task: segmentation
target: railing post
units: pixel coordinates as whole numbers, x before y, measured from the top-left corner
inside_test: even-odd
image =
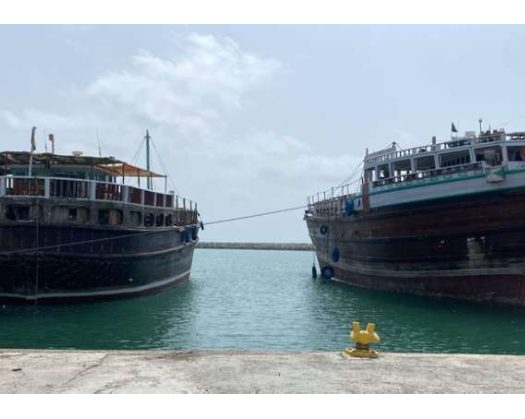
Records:
[[[44,195],[46,199],[50,198],[50,180],[49,178],[45,178],[44,181]]]
[[[129,200],[129,186],[127,185],[122,185],[122,201],[127,203]]]
[[[96,200],[96,182],[94,181],[90,181],[89,195],[89,199],[93,201]]]
[[[5,195],[6,189],[5,182],[6,184],[6,178],[4,177],[2,178],[0,178],[0,196],[4,196]]]
[[[145,203],[145,192],[142,188],[140,191],[141,194],[140,199],[140,203],[143,207]]]

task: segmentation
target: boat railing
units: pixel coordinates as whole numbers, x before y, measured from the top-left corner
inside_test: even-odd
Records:
[[[307,198],[307,211],[311,214],[322,216],[339,216],[347,211],[347,201],[352,199],[358,195],[354,192],[350,192],[350,187],[356,182],[348,184],[342,185],[325,190],[312,195]],[[372,187],[380,187],[390,185],[404,184],[408,182],[442,176],[452,176],[456,174],[480,171],[485,171],[483,162],[477,162],[475,163],[467,164],[405,174],[389,178],[382,179],[372,182]]]
[[[197,212],[197,204],[192,201],[174,194],[167,194],[129,185],[107,182],[69,178],[39,177],[15,176],[0,176],[0,197],[20,197],[48,199],[68,199],[105,202],[109,201],[135,204],[147,207],[164,208],[172,208],[184,211]]]
[[[397,184],[407,182],[424,179],[432,178],[440,176],[445,176],[474,171],[483,170],[482,162],[477,162],[475,163],[467,164],[423,171],[417,171],[419,172],[405,174],[388,178],[380,179],[372,182],[373,187],[377,187]]]
[[[307,212],[313,215],[320,216],[340,216],[345,212],[348,199],[353,198],[357,195],[353,190],[356,182],[336,186],[324,191],[318,192],[315,194],[307,197]]]
[[[365,156],[364,161],[367,164],[382,162],[402,157],[411,157],[422,153],[442,151],[452,149],[463,146],[485,143],[505,141],[507,136],[511,139],[517,141],[521,141],[525,140],[525,136],[520,136],[515,133],[507,134],[503,132],[492,132],[473,137],[459,137],[443,142],[414,147],[406,149],[401,149],[393,151],[386,151],[378,155],[371,152],[369,156]]]
[[[335,198],[343,197],[347,196],[356,195],[353,191],[356,181],[351,183],[345,184],[332,187],[324,191],[321,191],[307,197],[307,203],[308,205],[324,201]]]

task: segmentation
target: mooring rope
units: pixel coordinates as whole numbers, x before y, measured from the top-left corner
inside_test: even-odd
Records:
[[[36,247],[2,252],[2,256],[8,256],[16,254],[27,253],[37,251],[37,265],[38,263],[38,255],[41,251],[57,249],[64,247],[68,247],[100,242],[129,238],[142,235],[158,233],[159,230],[142,231],[135,233],[95,239],[84,240],[50,245],[44,246],[40,246],[38,235],[39,225],[38,219],[35,220],[35,225],[37,232]],[[307,208],[307,205],[303,204],[303,205],[270,211],[227,219],[217,220],[209,222],[201,222],[200,224],[202,228],[209,225],[231,222],[281,213],[286,212],[294,211]],[[180,229],[180,226],[173,226]],[[37,276],[38,274],[38,264],[37,266]]]
[[[259,217],[269,215],[297,210],[307,208],[307,205],[303,204],[304,205],[270,211],[266,212],[243,216],[221,220],[217,220],[209,222],[205,222],[202,224],[206,226],[209,225],[223,223]]]
[[[147,231],[142,231],[131,234],[125,234],[116,236],[94,239],[85,240],[42,246],[39,245],[38,237],[37,236],[36,247],[3,252],[2,255],[7,256],[23,253],[27,253],[36,251],[39,252],[47,250],[59,249],[63,247],[74,246],[93,243],[129,238],[142,235],[158,233],[158,230],[151,230]],[[307,208],[307,204],[299,206],[275,210],[256,214],[209,222],[201,222],[201,226],[230,222],[280,213]],[[36,228],[38,232],[39,226],[38,219],[36,222]],[[182,227],[174,226],[180,228]]]
[[[35,216],[36,228],[36,251],[37,249],[36,258],[35,281],[35,296],[34,305],[38,304],[38,300],[39,278],[39,274],[40,252],[39,229],[40,208],[38,204],[38,200],[36,200],[36,205],[33,207],[36,212]]]

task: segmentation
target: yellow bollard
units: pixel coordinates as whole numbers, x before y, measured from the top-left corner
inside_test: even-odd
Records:
[[[369,323],[367,325],[366,330],[361,330],[360,323],[358,322],[352,322],[352,328],[349,339],[356,343],[356,348],[345,348],[344,353],[352,357],[369,358],[377,358],[377,352],[370,349],[370,344],[375,343],[380,341],[380,338],[375,331],[375,323]]]

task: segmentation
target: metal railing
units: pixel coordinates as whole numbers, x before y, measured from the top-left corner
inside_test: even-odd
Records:
[[[365,156],[364,161],[366,164],[387,161],[401,157],[409,157],[428,152],[433,152],[445,150],[455,149],[462,146],[493,142],[501,142],[506,141],[507,134],[498,131],[497,133],[485,134],[470,138],[462,137],[454,138],[445,142],[415,147],[393,151],[386,151],[378,155],[371,152],[369,156]],[[524,137],[512,137],[512,134],[509,134],[514,141],[523,141]]]
[[[482,162],[477,162],[475,163],[467,164],[442,168],[416,172],[378,180],[371,182],[374,187],[384,186],[388,185],[417,180],[430,178],[439,176],[443,176],[474,171],[482,171],[483,167]]]
[[[307,198],[307,203],[308,211],[312,214],[322,216],[338,216],[346,211],[347,200],[355,198],[358,194],[357,192],[350,192],[350,186],[357,182],[333,187],[325,191],[319,192]],[[484,162],[478,162],[467,164],[423,171],[378,180],[371,182],[372,187],[380,187],[390,185],[404,184],[409,182],[441,176],[445,176],[471,172],[481,172],[486,173],[487,168],[485,167]]]
[[[156,208],[172,208],[197,212],[197,204],[192,201],[177,195],[167,194],[144,189],[129,185],[107,182],[69,178],[11,176],[0,176],[0,197],[37,197],[45,199],[66,199],[121,202]]]

